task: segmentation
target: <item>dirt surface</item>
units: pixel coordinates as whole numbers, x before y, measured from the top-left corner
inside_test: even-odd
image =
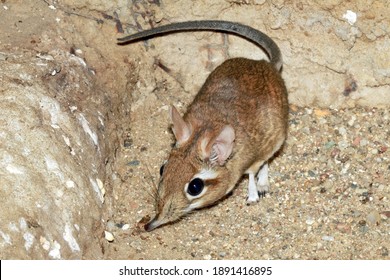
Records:
[[[173,139],[167,127],[166,106],[155,97],[144,102],[133,115],[133,125],[128,139],[123,139],[129,145],[120,152],[121,168],[119,174],[125,183],[114,187],[115,209],[112,219],[108,221],[107,230],[114,234],[115,240],[111,243],[107,243],[105,257],[111,259],[295,259],[390,259],[390,191],[388,183],[390,179],[389,138],[390,115],[388,109],[359,109],[338,110],[291,107],[290,128],[287,142],[283,149],[270,165],[271,192],[257,204],[249,206],[245,205],[247,180],[245,176],[232,195],[213,207],[195,212],[176,223],[159,228],[149,233],[143,231],[142,226],[149,216],[153,216],[153,201],[148,194],[159,179],[159,168],[168,155]]]
[[[26,3],[2,0],[0,5],[2,19],[0,23],[1,41],[0,61],[6,59],[11,52],[20,54],[20,63],[24,63],[22,53],[37,55],[55,52],[59,49],[78,53],[96,75],[95,83],[110,96],[112,102],[105,139],[114,139],[120,134],[121,144],[119,150],[113,143],[107,161],[114,171],[108,174],[105,186],[107,191],[101,222],[106,231],[106,239],[101,231],[94,233],[100,236],[104,259],[390,259],[390,114],[388,108],[364,108],[338,109],[291,106],[288,139],[283,149],[270,164],[271,192],[257,204],[249,206],[245,205],[248,181],[245,176],[232,194],[213,207],[194,212],[176,223],[159,228],[149,233],[143,231],[143,224],[153,217],[153,201],[150,194],[158,182],[160,166],[167,157],[174,140],[169,127],[168,105],[172,103],[183,113],[196,93],[186,89],[201,86],[188,83],[184,86],[179,82],[191,80],[193,76],[179,77],[181,73],[170,60],[168,69],[155,61],[156,49],[143,47],[125,48],[114,47],[120,21],[116,19],[114,11],[122,9],[119,15],[128,18],[127,5],[142,22],[149,22],[149,4],[161,1],[132,1],[119,7],[104,1],[98,1],[88,8],[83,1],[39,1]],[[295,60],[302,60],[297,55],[288,53],[287,42],[283,43],[289,63],[284,71],[296,74]],[[237,5],[230,12],[245,14],[246,5]],[[371,89],[377,91],[379,97],[386,93],[374,82]],[[165,1],[165,13],[176,10],[168,8],[176,1]],[[200,75],[207,76],[208,67],[203,67]],[[184,50],[175,48],[175,55],[182,55]],[[202,14],[202,8],[195,7],[196,14]],[[109,100],[96,94],[95,99]],[[294,88],[299,88],[293,76]],[[156,12],[157,20],[162,15]],[[379,34],[379,39],[388,37]],[[330,81],[334,76],[328,75]]]

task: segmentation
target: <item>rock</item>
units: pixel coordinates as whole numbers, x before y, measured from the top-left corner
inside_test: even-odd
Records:
[[[137,166],[141,163],[140,162],[139,160],[133,160],[129,162],[128,161],[127,165],[132,166]]]
[[[350,120],[348,121],[348,125],[351,126],[353,126],[355,122],[356,118],[356,116],[352,116]]]
[[[382,215],[386,217],[386,218],[390,218],[390,211],[382,211],[381,214]]]
[[[322,235],[322,240],[327,241],[334,241],[334,237],[332,236],[324,235],[323,237]]]
[[[359,231],[364,234],[365,232],[366,234],[369,230],[369,229],[367,225],[363,225],[359,227]]]
[[[107,241],[112,242],[114,241],[114,236],[111,232],[107,231],[104,231],[104,236]]]
[[[368,145],[369,141],[368,140],[363,138],[363,139],[360,140],[360,146],[364,146]]]
[[[347,233],[351,232],[351,226],[349,224],[343,223],[339,223],[336,225],[336,229],[341,232],[343,233]]]
[[[356,182],[352,182],[350,185],[351,188],[353,189],[357,189],[358,188],[358,184]]]
[[[345,140],[342,140],[338,142],[338,147],[342,150],[343,150],[349,147],[350,146],[349,142]]]
[[[315,221],[312,217],[308,217],[306,221],[306,224],[309,225],[313,225]]]
[[[122,230],[126,230],[130,229],[130,225],[128,224],[124,224],[121,228]]]
[[[327,116],[331,114],[330,110],[326,109],[315,109],[314,112],[315,116],[319,117],[323,117]]]
[[[378,225],[380,223],[381,219],[381,217],[378,211],[374,210],[370,212],[366,217],[367,224],[372,227]]]
[[[89,252],[95,257],[102,254],[98,244],[101,232],[97,232],[99,225],[102,204],[104,200],[103,188],[105,147],[98,128],[100,124],[97,106],[90,113],[79,111],[71,112],[68,104],[75,104],[73,98],[79,94],[92,94],[92,87],[87,82],[79,84],[80,79],[89,79],[82,65],[69,66],[69,54],[64,53],[54,59],[63,62],[61,73],[54,76],[46,76],[46,67],[36,68],[30,66],[36,64],[36,57],[23,56],[24,64],[15,63],[11,61],[3,61],[0,65],[2,76],[0,103],[0,178],[2,190],[6,196],[0,196],[0,206],[1,220],[0,231],[9,237],[9,242],[2,245],[0,258],[68,259],[81,258]],[[57,99],[52,95],[51,86],[56,86]],[[10,230],[9,225],[15,225],[16,230]],[[57,79],[62,79],[62,88]],[[94,104],[90,102],[90,107],[94,108]],[[40,243],[43,239],[49,242]],[[68,96],[67,91],[73,91]]]
[[[340,127],[339,129],[338,127],[338,131],[340,135],[345,136],[347,134],[347,130],[343,127]]]
[[[380,256],[383,257],[387,257],[389,256],[389,252],[388,248],[383,246],[383,247],[380,248]]]

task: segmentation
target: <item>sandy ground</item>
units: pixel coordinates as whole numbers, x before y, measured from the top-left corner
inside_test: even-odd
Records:
[[[159,168],[168,154],[173,141],[167,118],[167,107],[156,98],[149,98],[133,114],[132,129],[124,140],[124,147],[120,154],[122,162],[119,174],[123,182],[114,187],[115,202],[112,216],[107,223],[106,229],[114,235],[114,241],[105,243],[105,258],[110,259],[333,259],[389,259],[390,241],[390,161],[389,157],[390,115],[388,109],[374,109],[360,108],[340,110],[291,107],[289,137],[283,149],[270,165],[271,192],[257,204],[249,206],[245,204],[248,180],[245,176],[232,194],[215,206],[192,213],[178,222],[149,232],[143,231],[142,224],[153,216],[153,200],[148,194],[159,179]]]

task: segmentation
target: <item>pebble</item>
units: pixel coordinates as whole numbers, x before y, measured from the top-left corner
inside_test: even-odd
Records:
[[[371,149],[370,153],[371,151],[371,154],[375,155],[378,154],[378,150],[376,148],[372,148],[374,149]]]
[[[309,127],[305,127],[300,130],[305,134],[308,135],[312,134],[311,133],[310,128]]]
[[[129,138],[125,139],[123,144],[125,148],[130,148],[132,146],[133,142],[133,140],[131,139],[127,139]]]
[[[125,224],[120,228],[123,230],[127,230],[131,227],[130,226],[129,224]]]
[[[352,216],[356,218],[361,216],[362,214],[362,212],[357,210],[353,210],[352,215]]]
[[[353,126],[356,119],[356,116],[352,116],[350,120],[348,121],[348,125],[351,126]]]
[[[379,211],[374,210],[372,211],[367,215],[366,220],[368,225],[370,226],[374,226],[379,224],[380,223],[381,217],[379,213],[377,212]]]
[[[138,252],[141,252],[142,250],[142,243],[140,241],[136,240],[132,241],[129,245],[133,248]]]
[[[389,251],[386,247],[382,247],[380,248],[381,256],[384,257],[388,257],[389,255]]]
[[[364,139],[361,139],[359,143],[361,147],[362,146],[365,146],[369,143],[368,140],[363,138]]]
[[[367,233],[369,230],[368,226],[366,225],[362,226],[359,228],[359,230],[362,234],[363,233]]]
[[[327,109],[314,109],[314,112],[315,116],[319,117],[323,117],[327,116],[331,114],[331,111]]]
[[[306,220],[306,224],[309,225],[313,225],[315,221],[312,217],[310,217]]]
[[[100,191],[100,198],[102,203],[104,202],[104,198],[106,191],[104,187],[104,183],[98,178],[96,180],[98,187]]]
[[[107,231],[104,231],[105,239],[109,242],[113,242],[114,240],[114,236],[111,232]]]
[[[356,188],[356,190],[355,190],[358,195],[363,195],[364,193],[368,193],[368,190],[363,188]]]
[[[338,131],[340,135],[345,136],[347,134],[347,130],[343,127],[340,127],[339,129],[338,127]]]
[[[322,240],[327,241],[334,241],[334,237],[332,236],[324,235],[323,237],[322,235]]]
[[[338,142],[338,147],[341,149],[345,149],[349,147],[349,143],[347,141],[343,140]]]
[[[390,211],[385,211],[381,212],[381,214],[387,218],[390,218]]]
[[[357,189],[358,188],[358,184],[356,182],[352,182],[350,185],[351,188],[353,189]]]
[[[129,166],[137,166],[141,163],[140,162],[139,160],[133,160],[129,162],[126,164]]]
[[[328,149],[329,149],[335,146],[336,143],[334,141],[330,141],[326,143],[325,144],[325,148]]]
[[[347,233],[351,231],[351,228],[349,224],[344,223],[340,223],[336,225],[336,229],[343,233]]]

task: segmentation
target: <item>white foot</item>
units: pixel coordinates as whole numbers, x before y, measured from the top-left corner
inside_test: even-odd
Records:
[[[260,196],[264,197],[267,192],[268,194],[269,190],[268,169],[268,163],[265,163],[260,169],[257,175],[258,179],[257,184],[257,189],[260,195]]]
[[[259,196],[257,187],[255,181],[254,175],[253,173],[249,173],[249,177],[248,192],[248,196],[247,201],[246,201],[248,205],[251,204],[255,203],[259,201]]]

